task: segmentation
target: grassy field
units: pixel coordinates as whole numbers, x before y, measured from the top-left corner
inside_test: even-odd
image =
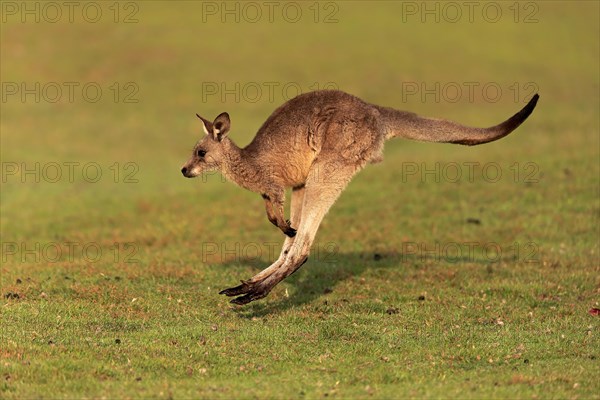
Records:
[[[463,3],[381,2],[276,3],[272,4],[177,1],[76,3],[71,15],[64,3],[2,2],[1,29],[1,230],[2,252],[1,275],[0,398],[41,398],[599,398],[600,319],[588,311],[600,307],[600,238],[599,6],[597,2],[475,3],[471,14]],[[188,181],[179,171],[202,132],[195,112],[211,119],[224,110],[232,116],[232,139],[245,146],[272,110],[296,92],[335,86],[372,102],[483,127],[498,123],[520,109],[536,90],[542,97],[532,117],[512,135],[494,144],[471,148],[396,140],[387,143],[384,163],[367,167],[353,181],[321,225],[310,261],[263,300],[244,307],[233,307],[217,292],[265,268],[277,255],[284,236],[267,221],[261,197],[225,182],[218,174]]]

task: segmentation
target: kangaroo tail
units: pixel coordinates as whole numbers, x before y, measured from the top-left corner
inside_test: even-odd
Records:
[[[449,120],[422,117],[413,113],[396,110],[392,108],[376,106],[377,110],[381,113],[384,122],[386,139],[398,137],[422,141],[460,144],[472,146],[494,141],[508,135],[526,120],[536,106],[539,96],[535,94],[525,107],[504,122],[488,128],[477,128],[465,126]]]

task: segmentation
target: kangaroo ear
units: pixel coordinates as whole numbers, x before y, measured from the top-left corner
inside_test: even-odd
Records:
[[[203,129],[206,135],[207,134],[208,135],[212,133],[213,129],[213,123],[205,119],[198,114],[195,115],[202,121],[203,125]]]
[[[213,138],[218,141],[221,141],[228,133],[230,129],[230,119],[228,113],[224,112],[217,116],[213,123]]]

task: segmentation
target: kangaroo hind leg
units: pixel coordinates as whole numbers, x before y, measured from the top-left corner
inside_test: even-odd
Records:
[[[285,240],[280,254],[278,259],[274,262],[270,266],[246,281],[242,281],[242,284],[235,287],[226,289],[221,291],[220,294],[224,294],[228,296],[237,296],[249,292],[259,283],[281,266],[287,255],[291,246],[296,238],[287,236]],[[304,186],[293,188],[292,192],[290,208],[290,213],[291,225],[296,227],[300,225],[302,206],[303,206],[305,189]]]
[[[301,217],[298,232],[281,263],[270,272],[268,276],[252,285],[249,291],[244,291],[245,295],[233,299],[232,303],[241,305],[265,297],[277,284],[297,270],[306,262],[319,227],[324,217],[341,193],[357,170],[355,166],[345,166],[325,175],[322,174],[308,179],[306,185]]]

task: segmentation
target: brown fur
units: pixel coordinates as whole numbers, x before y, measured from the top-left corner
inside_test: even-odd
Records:
[[[212,122],[201,117],[206,135],[195,147],[193,155],[182,168],[183,175],[192,178],[207,170],[219,170],[226,178],[247,189],[262,195],[269,220],[287,235],[280,257],[268,268],[238,286],[220,292],[229,296],[242,296],[231,301],[236,304],[244,304],[266,296],[275,285],[299,268],[306,260],[318,228],[324,216],[354,175],[367,164],[381,161],[385,140],[395,137],[426,141],[476,145],[496,140],[507,135],[519,126],[533,111],[539,97],[537,93],[522,110],[504,122],[491,128],[470,128],[451,121],[421,117],[415,114],[370,104],[352,95],[339,91],[316,91],[297,96],[276,109],[260,128],[252,142],[245,148],[239,148],[229,139],[230,119],[228,113],[222,113]],[[284,218],[285,189],[292,187],[291,222]]]

